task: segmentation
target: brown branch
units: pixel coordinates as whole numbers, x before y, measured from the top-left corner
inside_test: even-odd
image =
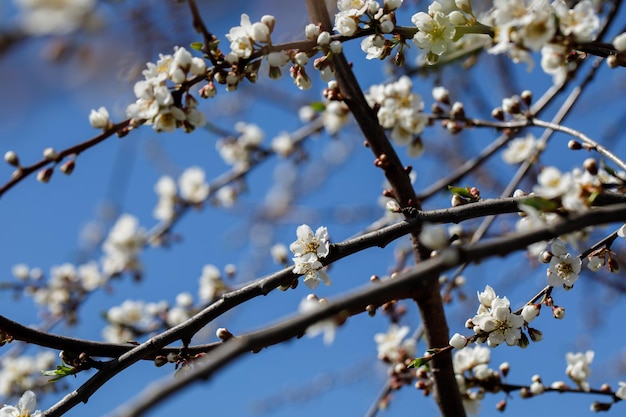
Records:
[[[462,263],[477,262],[496,256],[505,256],[515,251],[523,250],[529,245],[536,242],[550,239],[592,225],[622,221],[626,215],[626,204],[620,204],[613,207],[603,208],[576,215],[540,230],[516,234],[466,246],[450,246],[440,256],[418,263],[413,271],[400,274],[395,278],[386,280],[374,285],[364,286],[352,293],[329,302],[320,309],[286,319],[278,324],[228,340],[207,355],[204,362],[195,369],[177,379],[157,387],[149,387],[137,401],[119,408],[114,415],[119,416],[139,416],[192,383],[208,379],[228,364],[247,352],[258,351],[265,347],[277,344],[301,335],[306,328],[320,321],[339,315],[344,317],[364,311],[369,304],[379,305],[388,300],[410,298],[414,296],[414,288],[447,270]],[[43,414],[46,416],[59,415],[50,413],[52,409]],[[434,360],[441,355],[436,355]]]
[[[6,192],[34,172],[39,170],[44,167],[51,164],[57,164],[66,157],[73,155],[77,156],[82,152],[94,146],[107,139],[115,134],[122,135],[128,132],[128,128],[130,123],[130,118],[112,126],[101,134],[82,143],[73,146],[59,152],[57,160],[50,160],[45,158],[29,166],[17,168],[12,178],[0,188],[0,197]]]

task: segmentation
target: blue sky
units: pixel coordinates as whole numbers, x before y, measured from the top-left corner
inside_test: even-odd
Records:
[[[172,302],[180,290],[195,293],[203,265],[212,263],[221,268],[232,263],[240,269],[235,285],[277,270],[265,248],[254,243],[261,235],[269,242],[292,243],[298,224],[327,225],[334,243],[355,235],[384,213],[377,203],[384,182],[380,171],[373,167],[371,153],[363,147],[359,132],[353,125],[335,139],[322,135],[304,143],[311,158],[299,164],[298,198],[290,215],[265,224],[257,220],[266,194],[280,173],[278,158],[272,157],[247,179],[248,191],[232,211],[210,207],[188,213],[175,228],[182,240],[168,248],[148,248],[141,257],[146,273],[142,283],[134,283],[127,277],[112,283],[112,293],[98,292],[81,308],[80,323],[74,327],[59,325],[53,331],[76,337],[99,340],[104,322],[100,313],[128,298]],[[120,213],[133,213],[147,229],[157,223],[151,216],[157,199],[152,187],[162,174],[177,175],[188,166],[200,165],[211,179],[228,170],[215,151],[216,135],[206,130],[191,133],[158,134],[145,126],[122,139],[112,138],[81,155],[71,177],[56,171],[50,183],[42,184],[29,177],[0,199],[1,238],[0,281],[12,281],[11,268],[16,262],[41,267],[46,273],[52,265],[100,258],[100,252],[86,247],[80,235],[90,223],[108,227]],[[73,54],[68,62],[50,64],[43,56],[51,49],[50,39],[25,41],[0,58],[0,73],[5,81],[0,94],[4,103],[0,126],[1,151],[15,150],[25,165],[40,159],[43,148],[51,146],[58,150],[86,140],[98,132],[87,123],[90,109],[105,105],[115,120],[122,120],[124,106],[133,101],[132,84],[120,76],[139,64],[197,40],[189,30],[176,40],[174,23],[164,20],[165,40],[147,45],[120,20],[102,41],[91,35],[75,38],[85,48],[82,62]],[[386,367],[377,361],[373,335],[387,330],[388,321],[380,315],[371,318],[361,314],[342,326],[330,348],[319,338],[303,338],[247,356],[223,370],[210,382],[192,387],[149,415],[156,416],[196,412],[238,416],[346,415],[363,415],[385,383]],[[501,346],[492,351],[492,368],[506,360],[512,364],[509,383],[529,383],[532,375],[540,373],[545,383],[565,379],[565,352],[596,350],[591,385],[626,380],[623,364],[624,342],[621,295],[591,282],[591,275],[584,275],[572,292],[555,291],[555,300],[568,309],[565,321],[555,321],[545,310],[536,323],[546,339],[524,350]],[[301,126],[293,110],[308,101],[320,100],[323,83],[314,75],[314,89],[301,94],[287,77],[279,82],[262,79],[259,86],[245,87],[235,95],[220,91],[216,99],[200,104],[209,121],[230,132],[238,119],[259,124],[266,132],[266,143],[278,134]],[[467,269],[466,303],[452,303],[448,314],[451,331],[463,331],[463,323],[478,307],[474,294],[488,283],[518,307],[545,285],[545,269],[531,267],[520,253],[506,258],[491,260]],[[522,89],[532,89],[538,97],[552,80],[537,67],[530,75],[525,68],[485,55],[470,73],[446,69],[441,79],[466,106],[467,115],[489,119],[490,108],[499,105],[509,85],[493,81],[488,71],[500,62]],[[607,131],[625,111],[619,95],[626,81],[623,71],[603,69],[566,123],[599,140],[607,139]],[[225,325],[235,334],[257,329],[294,312],[309,290],[301,284],[296,290],[269,294],[229,313],[207,331],[210,341],[216,327]],[[239,25],[239,14],[246,11],[253,20],[266,13],[277,14],[276,40],[292,40],[305,22],[304,8],[285,8],[280,1],[267,2],[266,9],[237,0],[227,11],[207,3],[203,10],[208,27],[222,38],[230,26]],[[174,369],[142,363],[116,377],[89,400],[66,415],[104,415],[154,381],[171,377]],[[392,250],[408,242],[404,238],[385,249],[370,249],[333,265],[329,272],[334,285],[317,289],[315,294],[330,298],[367,284],[371,274],[384,275],[394,263]],[[525,401],[514,394],[507,409],[509,416],[527,415],[530,409],[587,416],[592,397],[548,394]],[[444,153],[460,149],[471,156],[496,137],[488,129],[451,137],[435,126],[424,134],[425,147]],[[438,415],[432,401],[409,387],[397,393],[386,415]],[[366,62],[357,42],[345,49],[364,88],[385,78],[380,61]],[[401,147],[398,154],[417,171],[416,189],[420,190],[450,170],[438,159],[426,156],[411,162]],[[28,324],[39,323],[36,307],[28,297],[15,301],[10,292],[0,292],[1,313]],[[566,136],[556,137],[541,162],[567,170],[580,165],[587,154],[565,152]],[[514,171],[497,156],[487,165],[488,173],[506,181]],[[429,106],[434,77],[416,78],[415,87]],[[340,166],[326,163],[323,154],[340,149],[349,152]],[[415,308],[407,302],[408,312],[401,322],[414,328],[420,323]],[[428,201],[425,208],[447,207],[450,197],[442,194]],[[110,23],[128,5],[101,7]],[[503,394],[487,395],[482,407],[486,416]],[[61,399],[61,393],[41,398],[42,409]],[[4,0],[2,20],[12,19],[10,2]],[[614,136],[616,154],[623,155],[625,150],[620,136]],[[89,376],[80,374],[68,383],[76,388]],[[11,169],[0,166],[0,176],[8,179]],[[483,197],[497,197],[497,191],[486,188]],[[163,9],[150,12],[163,20]],[[410,25],[410,12],[399,21]],[[618,413],[624,404],[617,404],[612,412]],[[623,254],[622,241],[614,249]],[[616,21],[624,21],[624,11]]]

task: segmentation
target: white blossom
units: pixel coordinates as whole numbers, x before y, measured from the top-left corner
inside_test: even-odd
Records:
[[[511,164],[517,164],[522,162],[531,157],[537,148],[538,142],[536,138],[530,132],[524,137],[519,137],[510,141],[507,148],[502,155],[504,162]]]
[[[626,51],[626,32],[620,34],[615,37],[612,43],[616,50],[622,52]]]
[[[48,0],[15,0],[14,3],[20,10],[19,20],[21,28],[26,32],[34,36],[55,35],[67,35],[80,29],[90,21],[94,22],[98,20],[94,12],[96,4],[96,0],[56,0],[52,1]]]
[[[297,240],[290,244],[289,249],[293,252],[295,256],[304,256],[311,253],[316,259],[326,257],[329,252],[329,235],[326,227],[318,227],[314,235],[310,226],[305,224],[298,226],[296,232]]]
[[[378,358],[382,360],[387,360],[393,363],[398,361],[408,356],[413,356],[415,351],[415,344],[413,340],[406,338],[410,330],[408,326],[399,326],[396,324],[391,324],[387,332],[388,333],[378,333],[374,335],[374,340],[377,346]]]
[[[595,35],[600,26],[600,20],[592,3],[590,0],[584,0],[577,2],[573,9],[569,9],[564,0],[555,0],[552,5],[558,18],[560,31],[565,35],[573,35],[575,40],[579,42],[583,42],[592,41],[595,37]]]
[[[580,259],[568,253],[562,241],[557,239],[551,246],[551,251],[553,255],[550,261],[549,267],[547,271],[548,281],[548,285],[555,287],[556,286],[562,286],[567,289],[572,288],[577,279],[580,272],[582,263]]]
[[[424,104],[420,96],[412,92],[412,82],[409,77],[403,76],[397,81],[392,83],[371,86],[366,95],[366,98],[371,107],[378,106],[377,118],[382,127],[386,129],[391,129],[391,137],[394,142],[399,145],[408,145],[417,136],[422,132],[428,121],[427,117],[423,112]]]
[[[180,190],[180,194],[183,199],[191,203],[201,203],[209,196],[209,186],[205,180],[205,174],[203,169],[199,167],[190,167],[183,172],[179,178],[178,182]]]
[[[615,392],[615,396],[622,400],[626,400],[626,382],[619,381],[619,387]]]
[[[496,297],[492,302],[488,312],[480,313],[473,317],[471,321],[475,324],[474,330],[476,334],[488,333],[487,340],[489,346],[494,347],[504,342],[511,346],[516,345],[521,336],[521,328],[524,323],[524,318],[511,312],[509,300],[505,297]]]
[[[450,49],[456,31],[448,16],[433,6],[437,5],[440,7],[439,3],[434,1],[429,8],[429,13],[419,12],[412,16],[411,21],[419,30],[413,37],[413,41],[419,48],[427,50],[426,60],[431,64],[437,62],[438,57],[446,52]]]
[[[203,268],[201,277],[199,279],[199,287],[198,292],[200,300],[204,302],[209,302],[215,299],[218,294],[226,288],[226,286],[217,267],[211,264],[206,264]]]
[[[0,417],[37,417],[41,416],[41,411],[35,409],[37,402],[34,392],[27,390],[21,397],[18,403],[17,407],[8,405],[3,406],[0,410]]]
[[[127,214],[123,214],[118,219],[103,244],[102,248],[104,253],[104,257],[102,261],[103,270],[105,274],[110,275],[118,274],[125,270],[129,270],[137,272],[141,270],[141,265],[138,259],[139,253],[145,244],[146,240],[145,230],[139,226],[138,219],[131,215]]]
[[[103,129],[108,127],[110,121],[109,117],[109,113],[105,107],[100,107],[96,110],[92,109],[89,116],[89,122],[94,128],[98,128]]]
[[[541,171],[537,179],[538,184],[534,186],[533,190],[538,196],[550,199],[565,195],[571,188],[573,184],[573,180],[570,173],[561,173],[561,171],[554,167],[548,166]]]
[[[591,373],[590,365],[595,355],[593,351],[589,350],[587,352],[569,353],[566,354],[566,363],[567,361],[566,373],[580,388],[586,391],[590,389],[587,379]]]

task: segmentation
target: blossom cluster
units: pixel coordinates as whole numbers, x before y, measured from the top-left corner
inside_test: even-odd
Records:
[[[531,67],[533,63],[531,52],[541,51],[541,65],[544,72],[552,75],[554,82],[558,84],[564,81],[568,71],[569,65],[567,57],[571,47],[565,46],[571,43],[592,41],[599,28],[600,21],[593,4],[592,0],[584,0],[579,2],[571,9],[564,0],[556,0],[551,3],[547,0],[527,0],[523,1],[507,0],[494,1],[494,6],[485,23],[493,26],[496,34],[496,44],[488,51],[495,54],[506,53],[516,62],[527,62]]]
[[[243,172],[249,168],[255,155],[262,151],[260,146],[265,137],[265,133],[258,125],[249,123],[239,122],[235,125],[235,129],[238,133],[238,137],[231,137],[220,139],[216,144],[216,148],[219,154],[226,163],[233,166],[236,171]]]
[[[120,274],[123,272],[131,272],[138,276],[142,273],[142,266],[138,258],[139,254],[145,245],[147,240],[146,231],[140,226],[137,218],[129,214],[123,214],[118,219],[110,231],[102,245],[103,257],[101,261],[103,272],[108,276],[112,276]]]
[[[400,326],[396,324],[391,324],[387,332],[388,333],[378,333],[373,336],[377,347],[378,358],[383,361],[394,364],[397,363],[403,363],[405,359],[414,356],[416,349],[416,344],[414,338],[406,338],[410,330],[408,326]]]
[[[510,346],[518,345],[522,337],[521,329],[525,322],[524,318],[520,315],[513,313],[510,307],[510,303],[507,297],[498,297],[492,287],[487,285],[484,291],[478,293],[478,298],[480,305],[475,316],[471,319],[469,324],[481,341],[486,341],[490,347],[495,347],[505,342]]]
[[[23,31],[31,35],[37,36],[54,35],[67,35],[84,27],[89,27],[94,28],[101,24],[101,19],[96,12],[97,0],[70,0],[61,1],[39,0],[14,0],[13,2],[19,10],[19,17],[20,25]]]
[[[434,64],[439,61],[439,57],[450,50],[455,39],[456,31],[456,25],[462,25],[466,23],[467,19],[463,13],[454,6],[445,7],[439,1],[433,1],[428,8],[428,13],[424,12],[419,12],[412,16],[411,21],[417,27],[418,31],[413,37],[413,41],[418,47],[427,51],[425,57],[427,63]]]
[[[177,295],[175,305],[171,306],[165,301],[147,303],[140,300],[125,300],[121,305],[110,307],[105,316],[108,323],[101,332],[103,337],[107,342],[124,343],[161,329],[176,326],[192,316],[193,298],[190,293],[181,293]]]
[[[335,24],[334,29],[340,34],[344,36],[352,36],[358,31],[360,23],[363,23],[362,29],[373,29],[375,33],[364,38],[361,43],[361,50],[366,53],[366,59],[384,59],[389,55],[393,47],[393,42],[385,38],[385,34],[391,33],[395,27],[395,16],[393,12],[401,5],[403,0],[385,1],[383,7],[376,1],[369,0],[365,1],[338,1],[338,12],[335,17]]]
[[[419,136],[428,122],[428,117],[423,112],[424,104],[420,96],[412,91],[412,80],[406,76],[402,76],[398,81],[391,83],[371,86],[366,94],[366,98],[370,106],[377,109],[377,118],[382,127],[391,130],[390,136],[397,145],[408,145],[408,152],[410,156],[415,157],[420,155],[423,149],[422,142]]]
[[[303,282],[311,289],[316,289],[321,280],[326,286],[331,285],[331,281],[326,272],[322,270],[323,266],[320,260],[328,255],[330,247],[329,236],[326,227],[320,226],[314,234],[310,226],[305,224],[298,226],[296,232],[297,236],[297,240],[290,244],[289,248],[294,255],[293,260],[295,265],[293,271],[296,274],[306,275]]]
[[[500,377],[499,373],[489,367],[491,351],[488,347],[478,345],[474,345],[461,350],[456,351],[453,357],[453,366],[457,383],[462,399],[465,410],[468,415],[475,415],[479,414],[480,406],[480,402],[484,397],[485,391],[481,384],[487,385],[489,381],[499,381]]]
[[[106,314],[107,324],[102,332],[103,338],[111,342],[123,343],[165,328],[173,327],[185,321],[198,311],[200,307],[194,300],[194,296],[188,292],[182,292],[177,294],[173,305],[164,300],[157,302],[145,302],[141,300],[127,300],[120,304],[109,309]],[[208,264],[203,267],[201,276],[198,280],[198,302],[204,304],[211,302],[228,288],[219,270],[215,265]]]
[[[180,94],[174,94],[168,82],[178,86],[187,81],[189,75],[194,76],[204,75],[206,70],[206,64],[204,60],[193,56],[184,47],[175,47],[173,56],[160,54],[159,60],[155,63],[148,62],[147,69],[142,72],[144,79],[137,82],[134,86],[134,90],[137,100],[126,108],[126,115],[133,120],[132,125],[146,124],[151,125],[156,132],[170,132],[181,126],[187,131],[206,125],[206,118],[197,108],[197,101],[188,91],[184,96],[184,101]]]
[[[36,303],[45,308],[52,317],[65,317],[71,322],[76,321],[75,310],[78,303],[90,292],[104,285],[107,280],[106,275],[101,272],[97,263],[93,261],[78,266],[68,263],[51,267],[49,277],[46,279],[42,271],[38,268],[31,268],[24,264],[16,264],[12,269],[12,274],[20,281],[19,286],[24,288],[25,294],[31,296]]]
[[[52,368],[58,356],[51,351],[43,351],[31,356],[23,354],[16,357],[9,355],[5,355],[0,361],[0,397],[7,397],[15,396],[26,390],[36,390],[48,384],[47,378],[42,378],[41,370]]]

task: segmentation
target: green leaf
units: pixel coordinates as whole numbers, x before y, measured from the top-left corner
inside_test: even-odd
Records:
[[[50,379],[49,382],[55,382],[65,377],[70,375],[74,375],[74,369],[64,364],[57,366],[55,370],[42,371],[42,375],[47,376],[51,376],[55,378]]]
[[[416,358],[408,364],[407,368],[418,368],[425,364],[427,361],[423,360],[425,359],[421,357],[417,357],[419,358]]]
[[[314,102],[310,104],[310,105],[313,110],[317,112],[323,112],[326,108],[325,104],[322,102]]]
[[[190,44],[190,47],[195,50],[201,51],[203,47],[203,43],[201,42],[194,42]]]
[[[527,205],[534,208],[539,211],[544,212],[549,212],[554,211],[559,208],[559,204],[551,200],[546,199],[541,197],[533,196],[535,197],[530,197],[523,200],[520,204]]]
[[[468,187],[458,187],[448,186],[448,189],[452,194],[457,195],[463,198],[471,200],[474,200],[474,196],[470,193],[470,191]]]

